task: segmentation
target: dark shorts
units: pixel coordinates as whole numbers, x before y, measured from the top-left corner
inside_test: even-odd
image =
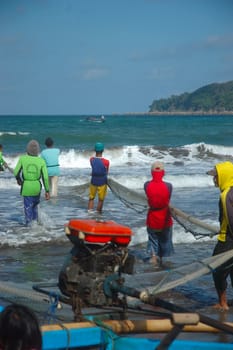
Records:
[[[222,265],[213,272],[213,277],[215,285],[216,290],[222,292],[226,290],[227,286],[227,280],[228,276],[230,276],[232,287],[233,285],[233,258]],[[232,240],[228,240],[225,242],[218,241],[215,247],[213,252],[213,256],[216,255],[226,252],[232,249],[233,249],[233,242]]]

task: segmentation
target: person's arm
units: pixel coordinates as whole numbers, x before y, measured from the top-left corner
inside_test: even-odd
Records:
[[[2,165],[6,168],[8,168],[8,165],[4,159],[2,155],[2,152],[0,152],[0,164]]]
[[[110,165],[110,161],[104,158],[102,158],[103,163],[106,169],[108,175]]]
[[[43,159],[41,171],[42,173],[42,181],[44,186],[45,192],[45,199],[48,200],[50,199],[49,186],[49,180],[47,168],[45,161]]]
[[[23,181],[21,177],[22,167],[22,162],[20,157],[15,168],[13,171],[13,173],[16,179],[19,186],[21,186]]]
[[[149,181],[146,181],[144,184],[144,190],[147,195],[146,189],[147,191],[147,187],[149,183]]]
[[[232,236],[233,234],[233,209],[232,205],[233,195],[233,189],[229,189],[229,190],[226,196],[226,217],[227,215],[229,229],[231,233]],[[224,208],[223,209],[224,211]]]

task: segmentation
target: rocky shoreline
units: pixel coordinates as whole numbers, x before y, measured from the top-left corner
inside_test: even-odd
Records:
[[[161,116],[176,116],[180,115],[195,116],[203,116],[214,115],[218,116],[227,115],[233,115],[233,111],[218,112],[216,111],[207,112],[201,111],[192,112],[188,111],[187,112],[183,111],[165,112],[153,111],[155,112],[133,112],[121,113],[122,116],[122,114],[125,115],[142,115]],[[117,115],[116,113],[115,115]]]

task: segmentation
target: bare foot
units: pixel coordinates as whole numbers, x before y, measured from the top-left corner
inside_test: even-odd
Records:
[[[224,303],[225,304],[221,304],[217,303],[218,304],[213,305],[213,308],[218,310],[221,311],[225,311],[229,310],[229,306],[228,305]]]
[[[152,256],[150,260],[150,263],[154,265],[158,265],[157,257],[156,256]]]

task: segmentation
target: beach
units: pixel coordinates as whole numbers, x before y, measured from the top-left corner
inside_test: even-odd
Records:
[[[61,172],[58,197],[45,202],[43,190],[39,210],[40,223],[29,229],[24,224],[23,205],[18,186],[11,172],[7,171],[0,174],[0,187],[1,197],[0,206],[1,234],[0,256],[1,268],[0,277],[1,281],[12,283],[17,288],[25,286],[29,289],[36,283],[47,282],[56,283],[60,269],[72,246],[64,231],[64,225],[72,218],[88,218],[87,208],[88,192],[78,193],[78,187],[90,180],[90,169],[89,158],[93,153],[94,144],[98,141],[105,144],[104,156],[110,160],[110,176],[119,183],[135,191],[143,191],[143,185],[150,177],[150,166],[155,159],[165,162],[166,180],[173,184],[172,205],[211,225],[218,226],[218,189],[213,186],[212,178],[206,175],[206,171],[212,168],[217,161],[232,160],[233,149],[232,142],[232,131],[233,121],[230,116],[177,116],[159,117],[153,118],[149,115],[124,117],[105,116],[105,123],[95,124],[85,122],[85,116],[68,116],[64,118],[60,116],[0,116],[0,141],[4,146],[3,156],[13,169],[19,156],[25,152],[27,142],[31,139],[37,139],[43,150],[45,137],[51,136],[55,142],[55,146],[61,149],[60,164]],[[109,189],[102,216],[102,220],[113,220],[132,229],[133,235],[129,248],[136,257],[135,273],[152,272],[153,268],[141,260],[146,248],[147,236],[145,224],[146,211],[138,212],[122,203]],[[174,303],[206,312],[219,319],[232,320],[231,311],[223,313],[215,311],[210,307],[218,300],[210,274],[178,287],[173,291],[167,291],[163,296]],[[211,255],[216,242],[216,236],[211,237],[207,235],[197,239],[192,233],[188,232],[174,221],[173,238],[176,253],[167,260],[173,268],[212,256]],[[228,290],[229,301],[233,298],[232,289],[229,285]],[[4,297],[2,303],[10,301]],[[194,227],[195,231],[200,232],[200,228]]]

